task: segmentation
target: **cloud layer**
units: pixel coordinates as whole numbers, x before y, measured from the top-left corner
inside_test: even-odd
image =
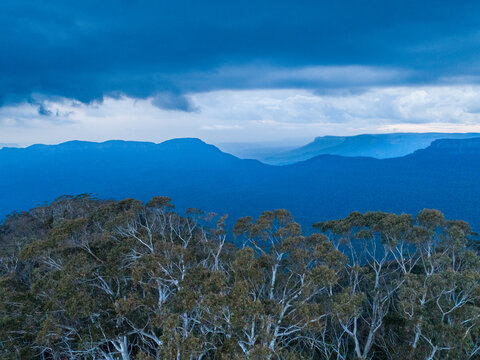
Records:
[[[155,104],[169,110],[194,111],[185,94],[230,89],[273,89],[296,88],[321,92],[332,91],[361,91],[363,87],[449,82],[472,83],[479,69],[478,48],[480,40],[480,2],[473,1],[426,0],[422,1],[398,0],[389,1],[379,0],[362,1],[352,0],[324,1],[257,0],[231,1],[217,0],[195,1],[159,1],[153,0],[131,1],[68,1],[50,0],[36,1],[19,0],[0,2],[0,101],[5,105],[22,102],[38,102],[39,97],[63,97],[86,103],[109,97],[125,96],[141,99],[156,97]]]
[[[36,104],[11,105],[0,108],[0,143],[14,142],[24,145],[40,142],[55,143],[75,139],[101,141],[111,139],[141,140],[158,142],[175,137],[199,137],[212,143],[275,140],[286,138],[302,138],[307,140],[317,136],[330,134],[337,135],[402,131],[415,132],[431,131],[462,132],[480,132],[480,86],[458,85],[454,86],[377,87],[357,93],[320,94],[312,91],[299,89],[277,90],[220,90],[193,94],[188,97],[188,106],[196,111],[173,111],[156,106],[158,99],[153,97],[142,100],[127,97],[107,98],[102,103],[85,104],[67,99],[46,100],[43,104],[43,111],[52,115],[47,116],[39,114]],[[178,101],[169,99],[169,95],[160,101]]]

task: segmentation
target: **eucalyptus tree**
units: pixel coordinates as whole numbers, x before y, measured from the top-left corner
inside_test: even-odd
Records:
[[[241,298],[238,308],[234,306],[230,312],[241,315],[231,321],[236,324],[237,342],[248,359],[252,353],[260,353],[266,358],[281,356],[282,349],[296,350],[300,354],[311,356],[320,348],[322,341],[317,334],[325,327],[328,309],[323,306],[323,298],[332,296],[340,272],[345,262],[345,256],[333,247],[323,235],[317,234],[307,237],[303,236],[299,224],[294,221],[290,213],[285,210],[266,211],[255,221],[250,217],[239,219],[234,228],[235,235],[244,235],[244,249],[239,252],[233,264],[234,282],[233,289],[236,298]]]
[[[337,333],[338,343],[346,334],[350,339],[355,356],[361,360],[382,355],[392,358],[404,359],[406,353],[411,359],[466,358],[479,356],[478,338],[480,309],[478,308],[480,271],[478,254],[466,246],[472,234],[468,224],[460,221],[446,221],[441,213],[435,210],[423,210],[414,218],[406,214],[399,215],[377,212],[361,214],[353,213],[344,219],[315,224],[350,258],[338,283],[338,292],[332,303],[332,315],[336,318],[337,328],[332,320],[332,333]]]
[[[412,356],[429,359],[442,358],[465,358],[478,357],[479,350],[478,343],[480,309],[479,305],[480,295],[480,259],[477,254],[466,246],[469,238],[472,234],[470,227],[462,221],[446,221],[440,211],[424,210],[417,215],[412,240],[416,249],[417,264],[415,272],[411,272],[407,278],[407,284],[399,296],[399,313],[404,318],[406,325],[405,331]]]
[[[85,196],[61,198],[51,204],[9,216],[0,227],[0,357],[7,359],[103,359],[107,360],[226,359],[480,359],[480,260],[470,227],[462,221],[448,221],[436,210],[425,210],[413,217],[379,212],[353,213],[343,219],[315,224],[317,232],[305,237],[300,226],[286,210],[266,211],[257,218],[240,218],[232,229],[237,241],[230,241],[227,218],[192,209],[180,215],[166,197],[157,197],[146,203],[132,199],[104,201]]]

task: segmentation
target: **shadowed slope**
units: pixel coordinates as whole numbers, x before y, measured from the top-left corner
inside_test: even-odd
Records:
[[[353,211],[377,210],[414,213],[424,208],[438,208],[450,218],[462,218],[472,223],[476,229],[480,229],[480,167],[480,139],[450,140],[437,140],[428,148],[404,157],[380,160],[371,158],[322,155],[304,162],[286,166],[269,166],[254,160],[241,160],[197,139],[176,139],[159,144],[134,142],[112,141],[103,143],[71,142],[53,146],[37,145],[24,149],[4,149],[0,151],[0,165],[3,171],[0,177],[0,213],[4,215],[14,210],[22,210],[64,194],[93,193],[105,198],[118,198],[132,197],[145,200],[157,195],[169,195],[179,208],[193,206],[210,211],[230,214],[233,218],[250,214],[255,215],[266,209],[283,208],[290,209],[303,225],[309,225],[315,221],[342,217]]]

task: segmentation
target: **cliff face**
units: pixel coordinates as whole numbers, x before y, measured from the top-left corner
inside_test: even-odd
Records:
[[[460,140],[456,139],[442,139],[434,141],[429,148],[424,151],[433,151],[445,153],[461,155],[464,154],[480,154],[480,138],[473,138],[469,139]]]
[[[266,163],[277,165],[291,164],[300,161],[307,160],[316,156],[326,154],[353,157],[357,156],[370,157],[381,159],[400,157],[413,153],[417,150],[429,147],[431,143],[440,139],[456,139],[454,140],[480,138],[480,133],[394,133],[392,134],[368,134],[344,137],[329,136],[316,138],[313,142],[302,147],[287,152],[274,155],[262,160]]]

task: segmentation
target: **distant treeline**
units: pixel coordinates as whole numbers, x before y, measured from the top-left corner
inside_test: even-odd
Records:
[[[227,234],[226,218],[192,209],[180,216],[166,197],[158,197],[145,204],[136,200],[104,201],[85,196],[61,198],[49,205],[10,215],[0,227],[0,358],[5,359],[182,359],[480,359],[480,258],[467,222],[446,220],[437,210],[423,210],[415,216],[377,212],[353,213],[344,219],[314,224],[317,233],[306,236],[287,210],[266,211],[256,219],[245,217],[237,221],[231,234]],[[235,242],[227,240],[233,234]]]

